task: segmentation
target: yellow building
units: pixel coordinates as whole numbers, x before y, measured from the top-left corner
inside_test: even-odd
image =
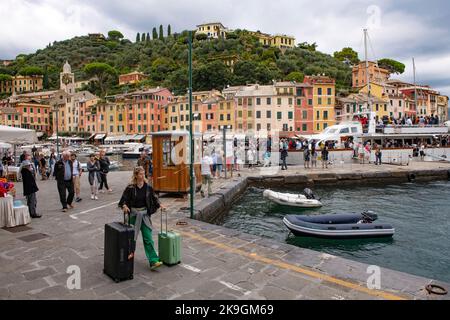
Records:
[[[295,37],[286,35],[274,35],[272,38],[271,45],[280,49],[286,49],[295,47]]]
[[[16,108],[10,107],[2,107],[4,108],[0,108],[0,125],[2,125],[14,127],[21,128],[22,124],[22,118],[21,114]]]
[[[328,127],[336,124],[335,111],[335,80],[326,76],[305,76],[304,82],[313,86],[313,123],[314,133],[318,133],[321,132]]]
[[[226,37],[226,33],[229,31],[222,23],[218,22],[211,22],[213,23],[208,23],[197,25],[196,35],[197,34],[206,34],[208,38],[213,38],[215,39],[220,38],[224,38]]]
[[[375,114],[380,118],[393,116],[393,110],[392,110],[389,98],[389,94],[387,93],[386,86],[378,83],[370,83],[370,93],[373,98],[372,105],[372,111],[377,113]],[[368,85],[364,85],[359,91],[367,96],[368,92]]]
[[[43,76],[41,75],[23,76],[21,75],[11,76],[11,80],[3,81],[0,82],[0,93],[11,93],[9,94],[15,93],[34,92],[43,90]]]
[[[229,129],[234,130],[235,128],[235,103],[234,99],[230,99],[232,100],[224,100],[219,102],[218,115],[218,127],[226,127]]]
[[[449,98],[448,96],[440,95],[437,100],[437,114],[441,122],[449,120],[448,119],[448,104]]]
[[[272,35],[258,31],[255,32],[251,31],[249,33],[257,37],[260,43],[265,46],[269,46],[276,47],[280,49],[286,49],[295,47],[295,37],[291,36],[278,34],[274,35]]]

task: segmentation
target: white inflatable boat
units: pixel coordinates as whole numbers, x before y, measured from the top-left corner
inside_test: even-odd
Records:
[[[314,208],[321,207],[322,203],[319,200],[315,199],[312,193],[307,196],[300,194],[281,193],[270,190],[266,190],[262,193],[264,197],[280,205],[291,206],[302,208]]]

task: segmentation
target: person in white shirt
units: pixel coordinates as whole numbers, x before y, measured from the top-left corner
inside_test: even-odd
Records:
[[[82,172],[81,165],[79,161],[78,162],[77,157],[75,153],[71,153],[71,159],[73,163],[73,181],[75,193],[76,197],[75,202],[79,202],[82,200],[80,196],[81,193],[80,188],[80,179]]]
[[[207,185],[208,191],[208,197],[211,195],[212,191],[211,185],[212,185],[211,167],[212,163],[213,162],[211,157],[206,153],[205,153],[201,161],[201,170],[202,180],[201,193],[202,197],[205,197],[204,190],[204,185],[208,184]]]
[[[411,118],[408,118],[406,122],[406,125],[411,126],[412,126],[412,122]]]

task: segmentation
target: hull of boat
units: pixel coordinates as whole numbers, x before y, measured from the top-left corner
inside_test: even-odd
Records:
[[[307,199],[304,195],[288,194],[279,193],[269,190],[265,190],[263,194],[264,197],[279,205],[300,208],[315,208],[322,207],[322,203],[315,199]]]
[[[288,229],[296,236],[305,237],[313,237],[335,239],[369,238],[392,237],[396,230],[391,226],[386,224],[359,224],[355,223],[343,224],[335,224],[313,223],[293,218],[294,216],[286,216],[283,220],[283,222]]]

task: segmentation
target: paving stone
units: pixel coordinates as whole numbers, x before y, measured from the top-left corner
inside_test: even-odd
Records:
[[[49,275],[55,274],[55,271],[51,268],[43,268],[45,269],[40,269],[22,273],[26,280],[34,280],[40,278],[42,278]]]
[[[145,298],[146,295],[150,292],[158,290],[156,288],[145,283],[138,283],[134,285],[125,289],[119,291],[119,294],[120,293],[126,296],[131,299],[140,299]]]
[[[264,288],[258,291],[258,294],[263,297],[269,300],[291,300],[295,298],[296,297],[296,293],[290,290],[286,290],[272,285],[266,285]]]

